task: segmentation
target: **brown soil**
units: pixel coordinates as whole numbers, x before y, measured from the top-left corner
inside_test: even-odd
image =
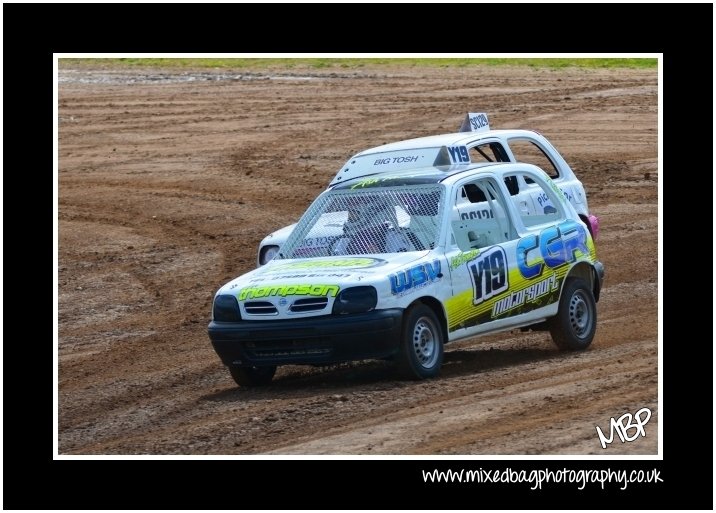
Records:
[[[426,69],[365,69],[350,71],[199,74],[153,70],[138,73],[60,69],[59,96],[59,454],[657,454],[658,411],[657,372],[657,71],[627,70],[537,70],[520,68]],[[602,229],[596,251],[607,268],[595,341],[586,353],[560,353],[547,334],[511,332],[449,344],[441,378],[424,382],[399,381],[385,362],[359,362],[323,368],[289,366],[280,368],[270,388],[239,390],[213,351],[206,332],[212,296],[219,285],[255,267],[256,247],[265,234],[296,220],[349,156],[362,149],[401,139],[455,131],[466,111],[488,110],[493,128],[536,128],[555,144],[586,186],[592,211],[600,216]],[[646,437],[601,449],[595,427],[608,431],[609,419],[645,407],[653,410]]]

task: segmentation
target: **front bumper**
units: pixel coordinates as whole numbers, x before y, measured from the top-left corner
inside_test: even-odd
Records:
[[[259,366],[293,364],[324,364],[363,359],[388,357],[396,353],[400,343],[403,309],[385,309],[358,314],[336,315],[284,320],[221,322],[212,321],[207,329],[214,349],[226,366]]]

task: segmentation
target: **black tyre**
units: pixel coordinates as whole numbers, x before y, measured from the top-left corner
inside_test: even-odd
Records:
[[[422,304],[417,304],[406,311],[404,319],[401,343],[397,361],[399,372],[405,377],[411,379],[424,379],[438,376],[443,361],[444,347],[443,333],[438,319],[432,309]]]
[[[276,366],[252,367],[248,367],[230,366],[229,369],[231,375],[235,382],[240,386],[245,387],[266,385],[270,383],[276,371]]]
[[[550,333],[555,344],[562,350],[582,350],[587,348],[591,343],[595,335],[597,318],[596,303],[592,291],[585,281],[579,278],[568,278],[562,291],[557,315],[548,322]]]

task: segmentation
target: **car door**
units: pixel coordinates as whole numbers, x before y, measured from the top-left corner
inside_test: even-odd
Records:
[[[447,248],[448,267],[453,285],[453,295],[445,303],[450,340],[481,333],[529,324],[542,320],[556,311],[561,279],[551,266],[558,267],[566,262],[559,245],[559,231],[554,228],[568,221],[564,200],[559,197],[559,188],[553,187],[534,170],[527,170],[505,174],[468,178],[456,184],[450,221],[453,237]],[[530,179],[557,207],[544,214],[520,209],[519,198],[510,194],[505,184],[505,178]],[[574,221],[569,221],[568,229],[573,228]]]

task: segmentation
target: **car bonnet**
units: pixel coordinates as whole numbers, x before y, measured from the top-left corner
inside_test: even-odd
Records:
[[[407,267],[412,263],[426,256],[428,251],[374,255],[357,255],[286,260],[282,259],[273,260],[265,265],[231,281],[222,287],[217,293],[237,294],[241,301],[252,294],[246,289],[271,288],[287,286],[336,286],[340,288],[360,285],[385,278],[390,274]],[[298,289],[290,289],[288,293],[297,293]],[[287,293],[279,289],[275,294]]]

